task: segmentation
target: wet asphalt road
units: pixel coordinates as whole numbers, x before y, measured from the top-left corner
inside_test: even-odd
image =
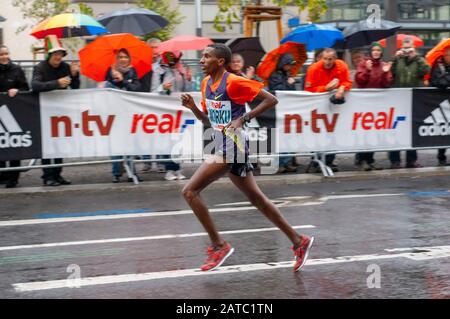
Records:
[[[328,180],[316,183],[298,183],[280,178],[262,181],[260,186],[270,199],[275,201],[291,224],[298,227],[298,231],[316,237],[309,261],[300,273],[294,274],[291,270],[292,253],[288,239],[257,211],[245,203],[246,199],[226,180],[219,181],[205,191],[203,197],[210,206],[219,230],[232,232],[222,236],[237,249],[218,272],[206,274],[196,271],[203,261],[208,240],[199,224],[180,195],[182,183],[157,186],[125,186],[116,189],[46,192],[31,194],[0,194],[0,298],[255,298],[450,298],[450,175],[418,178],[374,178],[362,180]],[[77,281],[78,272],[82,281]],[[70,288],[81,284],[81,288]]]

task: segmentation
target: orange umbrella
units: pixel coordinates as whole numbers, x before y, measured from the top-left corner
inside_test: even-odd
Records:
[[[117,52],[122,48],[127,49],[131,57],[131,64],[136,69],[139,79],[150,71],[151,71],[153,54],[151,49],[147,44],[131,34],[113,34],[99,37],[94,41],[79,51],[80,61],[80,70],[82,74],[98,82],[104,81],[108,70],[115,62]]]
[[[411,38],[413,41],[415,47],[419,47],[424,46],[424,42],[418,37],[414,35],[402,34],[397,34],[396,38],[397,40],[397,48],[401,48],[403,43],[403,40],[406,38]],[[386,39],[383,39],[378,42],[384,47],[386,47]]]
[[[304,63],[307,59],[307,54],[305,45],[295,42],[287,42],[282,45],[276,49],[268,53],[257,69],[256,72],[259,77],[264,80],[266,85],[269,78],[272,73],[276,70],[279,59],[284,54],[288,53],[292,54],[296,63],[291,70],[291,75],[293,76],[297,75],[298,72]]]
[[[446,38],[448,39],[443,39],[439,44],[427,53],[426,58],[426,59],[430,66],[433,66],[438,58],[440,58],[444,53],[447,48],[450,48],[450,38]]]

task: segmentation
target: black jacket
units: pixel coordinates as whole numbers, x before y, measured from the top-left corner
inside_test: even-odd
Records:
[[[439,62],[434,65],[434,66],[432,70],[430,81],[431,86],[438,87],[438,88],[443,89],[450,88],[450,65],[442,63],[443,62]]]
[[[71,81],[70,87],[73,89],[79,89],[80,85],[80,81],[79,74],[75,77],[71,76],[70,68],[69,64],[63,62],[56,68],[52,67],[47,61],[43,61],[34,67],[32,81],[32,90],[37,93],[42,92],[46,92],[54,90],[62,89],[58,83],[58,79],[68,76],[71,77]]]
[[[287,80],[291,76],[287,72],[282,69],[284,65],[290,64],[295,60],[291,54],[285,54],[279,58],[279,62],[278,60],[277,70],[271,74],[268,81],[269,83],[269,91],[273,92],[277,90],[295,90],[295,84],[288,84]]]
[[[109,87],[117,88],[123,90],[137,92],[141,91],[141,83],[139,82],[136,70],[132,67],[131,67],[128,72],[124,73],[123,76],[123,81],[119,82],[115,81],[112,76],[112,71],[110,67],[107,72],[106,78],[105,80],[109,83]]]
[[[21,67],[11,62],[5,65],[0,65],[0,92],[6,92],[11,89],[17,89],[20,91],[29,91],[29,86],[26,79],[24,72]]]

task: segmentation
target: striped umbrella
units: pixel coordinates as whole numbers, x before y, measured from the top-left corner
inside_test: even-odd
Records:
[[[87,15],[72,13],[68,13],[64,14],[60,14],[45,20],[40,23],[29,33],[38,39],[42,39],[49,35],[55,35],[59,38],[67,38],[102,34],[109,32],[106,28],[93,18]]]

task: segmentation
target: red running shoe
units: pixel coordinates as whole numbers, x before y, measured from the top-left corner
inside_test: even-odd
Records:
[[[221,266],[225,261],[234,251],[234,249],[229,243],[225,242],[225,246],[222,248],[218,248],[213,246],[209,246],[207,250],[208,257],[203,266],[201,266],[201,270],[204,271],[210,271],[217,268]]]
[[[314,240],[314,237],[301,236],[301,242],[299,246],[296,250],[292,249],[294,252],[296,261],[293,270],[294,272],[298,272],[303,266],[305,264],[309,254],[312,245]]]

